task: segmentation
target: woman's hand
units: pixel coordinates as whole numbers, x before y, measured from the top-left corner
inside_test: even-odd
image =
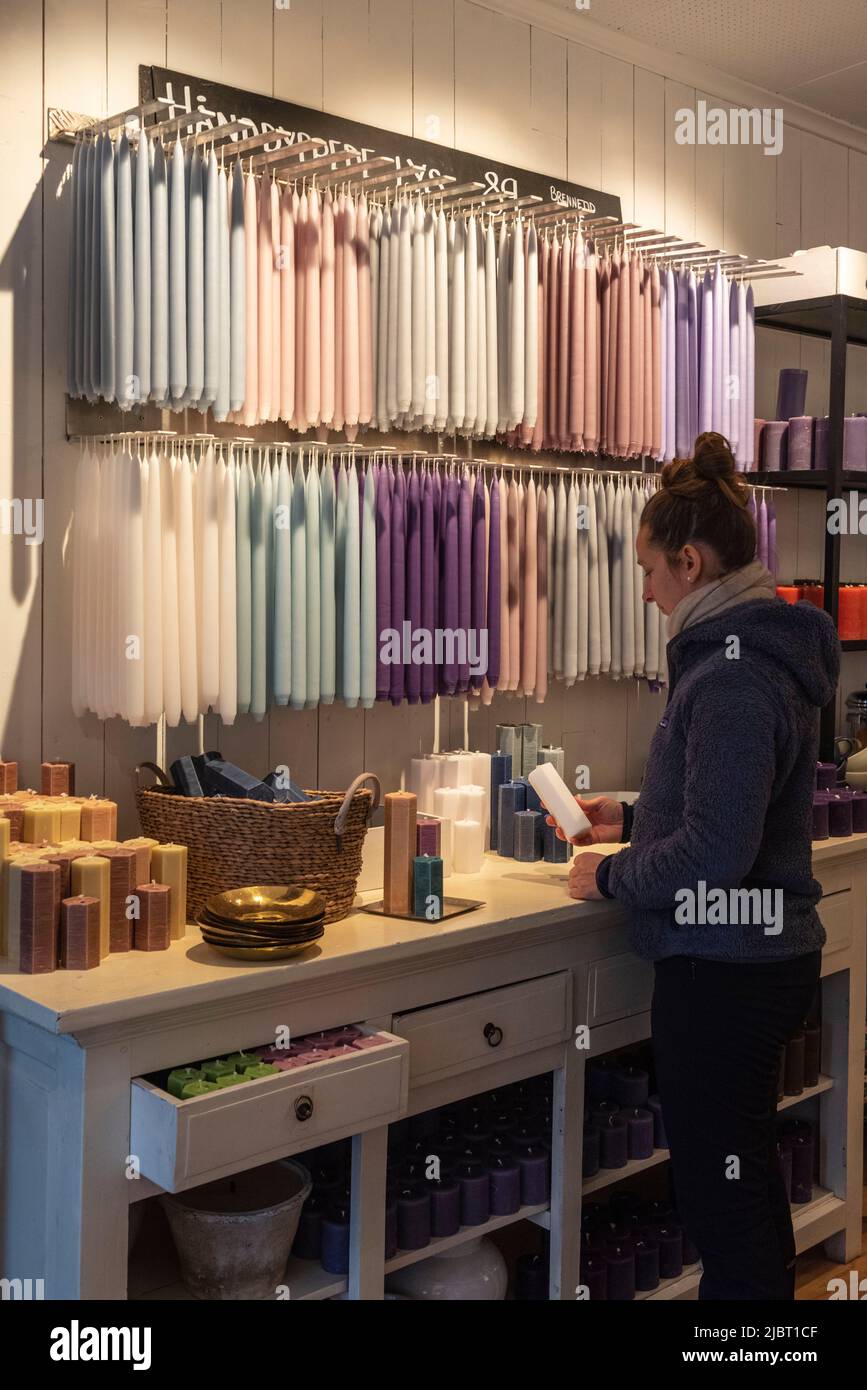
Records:
[[[596,883],[596,873],[599,863],[607,856],[588,851],[579,854],[574,857],[569,873],[568,886],[569,895],[577,899],[603,899],[605,895],[601,892]]]
[[[618,843],[621,837],[623,824],[623,808],[620,802],[612,798],[598,797],[584,799],[576,796],[575,799],[591,823],[591,830],[580,836],[567,837],[562,831],[551,816],[546,817],[547,824],[554,827],[559,838],[566,840],[577,846],[589,845],[593,843]]]

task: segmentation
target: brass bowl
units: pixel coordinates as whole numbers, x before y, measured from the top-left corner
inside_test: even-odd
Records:
[[[324,925],[321,920],[301,927],[287,929],[279,935],[265,934],[241,926],[233,928],[216,928],[203,922],[200,916],[199,925],[203,938],[208,944],[240,946],[255,948],[268,948],[303,945],[324,935]]]
[[[223,945],[218,945],[213,942],[207,942],[210,948],[228,957],[252,962],[269,963],[309,949],[311,942],[306,942],[293,945],[289,945],[258,947],[242,947]]]
[[[258,885],[232,889],[213,896],[206,901],[204,907],[207,912],[227,923],[250,924],[258,921],[272,923],[282,921],[303,922],[324,914],[326,909],[326,898],[312,890],[288,885]]]
[[[294,937],[309,928],[315,927],[324,920],[321,914],[301,922],[286,920],[275,922],[271,920],[264,922],[231,922],[217,918],[202,908],[196,919],[202,929],[222,933],[236,934],[241,933],[255,935],[263,939],[263,943],[269,938],[273,938],[275,944],[280,940]]]

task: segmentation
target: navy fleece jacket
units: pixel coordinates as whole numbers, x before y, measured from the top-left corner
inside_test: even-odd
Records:
[[[793,957],[820,949],[826,937],[816,910],[822,889],[812,874],[812,801],[818,745],[818,710],[833,697],[839,675],[840,645],[830,616],[810,604],[773,598],[749,601],[682,630],[668,643],[669,693],[665,711],[653,737],[640,795],[623,830],[632,837],[629,846],[599,863],[596,879],[601,891],[631,909],[631,942],[636,954],[651,960],[682,954],[729,961],[758,961]],[[718,924],[680,924],[675,918],[679,889],[695,893],[739,889],[781,889],[781,930],[770,933],[738,908],[727,910]],[[731,636],[739,638],[739,657],[729,656]]]

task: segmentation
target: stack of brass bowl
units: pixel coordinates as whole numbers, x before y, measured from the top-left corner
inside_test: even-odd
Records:
[[[208,899],[197,918],[205,942],[224,955],[246,960],[267,962],[303,951],[324,934],[325,899],[322,895],[308,889],[282,885],[260,885],[227,890]]]

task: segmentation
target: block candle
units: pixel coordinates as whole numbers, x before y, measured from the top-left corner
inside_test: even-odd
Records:
[[[238,1052],[227,1056],[226,1061],[232,1064],[236,1071],[241,1075],[249,1067],[257,1065],[260,1059],[255,1054],[242,1052]]]
[[[2,803],[0,814],[10,822],[10,842],[22,842],[23,818],[24,809],[22,803],[14,801],[7,801]]]
[[[92,842],[101,839],[112,838],[116,833],[116,804],[90,797],[81,807],[81,835],[84,840]]]
[[[641,1107],[629,1107],[620,1112],[627,1122],[627,1142],[628,1156],[630,1160],[646,1159],[652,1157],[654,1149],[654,1118],[652,1112]]]
[[[60,870],[56,865],[38,863],[25,866],[21,873],[18,966],[23,973],[39,974],[56,970],[58,952],[59,894]]]
[[[564,751],[561,747],[557,747],[550,745],[544,745],[539,748],[537,755],[537,765],[544,763],[552,763],[560,776],[564,777]]]
[[[416,856],[440,856],[440,820],[427,816],[417,816],[416,831]]]
[[[434,793],[434,814],[443,819],[455,820],[459,818],[461,801],[461,790],[456,786],[454,787],[441,787],[436,789]]]
[[[490,823],[490,847],[492,851],[498,849],[499,786],[512,780],[512,759],[509,753],[497,753],[492,755],[491,766],[491,800]]]
[[[791,1204],[802,1204],[812,1201],[813,1194],[814,1139],[811,1132],[799,1132],[785,1135],[785,1142],[791,1152],[792,1162]]]
[[[54,762],[43,762],[41,766],[41,786],[42,794],[46,796],[74,795],[75,764],[61,761]]]
[[[432,814],[434,810],[433,794],[438,784],[438,763],[431,758],[414,758],[411,763],[410,790],[414,790],[418,799],[418,810],[423,813]]]
[[[270,1063],[264,1062],[259,1062],[255,1065],[244,1068],[243,1077],[246,1080],[255,1080],[278,1074],[279,1068]]]
[[[814,419],[808,416],[794,416],[789,420],[788,431],[788,471],[800,471],[809,470],[812,466]]]
[[[543,821],[543,857],[546,863],[567,863],[571,860],[573,848],[570,843],[557,836],[555,827],[549,825]]]
[[[8,817],[0,815],[0,861],[4,860],[10,857],[11,830],[11,823]]]
[[[182,939],[186,934],[187,916],[187,871],[188,851],[186,845],[164,844],[154,848],[151,853],[151,876],[154,881],[171,887],[170,912],[170,931],[172,940]]]
[[[654,1116],[654,1147],[668,1149],[667,1137],[664,1126],[661,1101],[658,1095],[648,1096],[647,1107]]]
[[[182,1088],[179,1099],[187,1100],[196,1098],[200,1096],[217,1090],[219,1088],[215,1084],[204,1079],[199,1079],[189,1083]]]
[[[443,895],[443,862],[439,856],[416,856],[413,861],[413,912],[416,917],[434,921],[442,919]]]
[[[523,776],[519,779],[526,789],[525,794],[525,809],[541,813],[544,809],[539,796],[535,789],[529,782],[527,777]]]
[[[459,812],[455,819],[477,821],[483,826],[485,822],[487,795],[483,787],[468,783],[460,785],[459,790],[460,795]]]
[[[193,1067],[174,1068],[169,1074],[167,1081],[167,1090],[173,1095],[180,1099],[184,1087],[192,1082],[204,1079],[200,1069]]]
[[[534,862],[542,858],[542,819],[538,812],[530,810],[516,812],[514,818],[514,858],[520,862]]]
[[[5,762],[0,759],[0,794],[5,795],[15,793],[18,789],[18,767],[17,762]]]
[[[539,746],[542,726],[538,724],[523,724],[521,728],[521,775],[525,777],[537,766]]]
[[[124,952],[133,948],[133,922],[127,914],[128,908],[127,900],[134,892],[135,851],[119,847],[102,851],[102,857],[109,861],[109,944],[111,953]]]
[[[71,865],[77,859],[83,857],[86,851],[82,850],[51,852],[48,857],[48,862],[55,864],[60,868],[60,893],[62,899],[70,896],[71,888]]]
[[[528,780],[537,792],[544,806],[560,828],[569,839],[585,834],[591,829],[589,821],[565,783],[551,763],[544,763],[536,766],[528,775]]]
[[[76,896],[84,895],[97,898],[100,903],[100,958],[108,957],[110,949],[109,920],[110,900],[110,867],[107,859],[97,855],[85,855],[73,861],[71,868],[71,893]]]
[[[386,912],[407,913],[412,912],[413,878],[413,861],[415,857],[417,798],[412,792],[392,792],[385,795],[384,870],[384,907]]]
[[[133,891],[139,902],[139,917],[134,922],[134,948],[138,950],[151,951],[168,949],[170,943],[171,889],[167,884],[137,884]]]
[[[525,809],[525,787],[521,782],[512,781],[500,785],[498,789],[498,853],[503,857],[514,857],[514,823],[516,813]]]
[[[206,1080],[216,1082],[221,1076],[234,1075],[235,1071],[234,1065],[227,1059],[214,1059],[202,1063],[200,1070]]]
[[[60,964],[62,968],[73,970],[86,970],[94,968],[100,964],[99,940],[100,904],[96,898],[86,896],[66,897],[61,902],[60,935]]]
[[[482,824],[474,820],[455,820],[453,828],[453,872],[460,874],[475,874],[481,871],[484,851]]]
[[[461,764],[457,754],[443,754],[437,760],[437,787],[457,787],[460,780]]]
[[[145,837],[136,837],[122,842],[122,846],[135,851],[136,860],[134,886],[150,883],[152,877],[151,866],[152,850],[160,844],[157,840]]]
[[[55,843],[60,841],[60,814],[59,809],[42,804],[35,804],[24,808],[22,837],[25,843],[38,844],[44,841]]]
[[[497,751],[509,755],[511,759],[511,764],[514,775],[520,775],[522,763],[522,726],[509,724],[496,726]]]
[[[244,1084],[245,1077],[234,1071],[232,1074],[224,1074],[217,1078],[216,1086],[220,1089],[238,1084]]]
[[[77,841],[80,835],[81,811],[81,803],[64,797],[59,803],[60,825],[60,842]]]

